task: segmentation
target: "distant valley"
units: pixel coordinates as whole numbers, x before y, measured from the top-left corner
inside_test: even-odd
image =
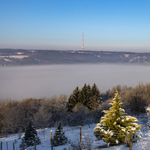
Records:
[[[40,65],[59,64],[73,64],[94,63],[117,63],[136,64],[140,64],[149,65],[150,63],[150,53],[142,53],[126,52],[122,52],[102,51],[87,51],[63,50],[35,50],[15,49],[0,49],[0,66],[6,66],[35,65]]]

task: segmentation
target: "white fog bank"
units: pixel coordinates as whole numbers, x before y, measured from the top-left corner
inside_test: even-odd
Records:
[[[77,85],[81,89],[85,83],[90,84],[91,86],[95,83],[101,92],[105,92],[113,86],[118,85],[116,84],[131,86],[136,86],[140,82],[147,83],[145,82],[150,82],[150,66],[134,65],[127,65],[105,64],[83,64],[79,65],[58,65],[36,66],[30,66],[8,67],[0,67],[0,99],[10,99],[8,98],[19,100],[30,97],[34,98],[38,98],[45,97],[49,98],[55,95],[63,94],[70,95]]]

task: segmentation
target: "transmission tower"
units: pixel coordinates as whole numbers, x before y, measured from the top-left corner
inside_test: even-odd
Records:
[[[84,32],[82,32],[82,50],[84,50]]]

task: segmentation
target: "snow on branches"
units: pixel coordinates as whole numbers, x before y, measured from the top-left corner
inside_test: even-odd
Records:
[[[121,104],[120,99],[117,91],[114,98],[110,104],[111,105],[113,106],[108,110],[106,110],[102,111],[106,114],[101,118],[100,124],[99,122],[94,129],[95,130],[94,134],[97,138],[98,139],[103,139],[105,143],[114,144],[125,143],[125,139],[127,135],[129,135],[131,130],[133,130],[133,138],[138,137],[140,138],[140,136],[136,135],[136,132],[140,129],[142,125],[139,125],[135,122],[138,122],[138,119],[134,117],[130,116],[127,116],[124,109],[121,108],[122,102]]]

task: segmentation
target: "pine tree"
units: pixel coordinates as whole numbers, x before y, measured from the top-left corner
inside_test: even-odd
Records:
[[[88,84],[86,93],[87,97],[87,99],[88,99],[93,96],[91,86]]]
[[[94,83],[92,87],[92,95],[95,96],[99,97],[100,98],[100,92],[95,83]],[[100,100],[101,99],[99,99],[99,100]]]
[[[79,99],[80,103],[83,103],[81,104],[86,105],[87,99],[88,99],[87,92],[88,89],[86,84],[86,82],[80,91],[79,95]]]
[[[92,92],[91,87],[88,83],[87,87],[86,84],[85,84],[82,89],[81,91],[82,93],[82,97],[83,101],[82,99],[83,106],[84,105],[90,109],[90,107],[89,103],[91,96],[92,98]]]
[[[67,105],[68,111],[72,112],[72,110],[79,101],[79,95],[80,91],[78,87],[78,85],[70,96],[69,96]]]
[[[101,102],[100,92],[95,83],[94,83],[91,89],[91,96],[89,98],[87,105],[90,110],[93,110],[98,107]]]
[[[53,145],[56,146],[63,145],[67,143],[68,141],[67,137],[65,137],[64,133],[66,132],[63,132],[63,129],[60,122],[56,130],[55,131],[54,137],[53,140]]]
[[[142,125],[139,125],[135,122],[138,122],[137,118],[129,116],[126,116],[126,113],[124,113],[124,109],[121,108],[122,102],[121,104],[120,99],[118,96],[118,92],[117,94],[116,92],[115,97],[112,102],[113,103],[110,103],[112,106],[108,111],[104,110],[105,115],[102,117],[100,123],[98,123],[94,129],[96,131],[94,132],[95,136],[99,139],[103,139],[106,143],[112,144],[125,143],[125,137],[129,135],[131,130],[133,130],[133,138],[136,137],[141,137],[138,135],[136,135],[136,132],[140,129]]]
[[[25,132],[25,136],[23,137],[25,142],[27,146],[27,147],[32,146],[34,146],[35,142],[36,144],[36,145],[41,143],[39,137],[37,136],[37,132],[34,125],[33,121],[30,119],[30,120],[27,127]]]
[[[76,104],[80,103],[87,107],[89,110],[93,110],[99,106],[100,102],[100,92],[95,83],[94,84],[92,87],[91,89],[91,87],[88,83],[88,85],[85,84],[87,83],[85,83],[81,90],[77,87],[76,88],[73,92],[69,97],[68,99],[67,106],[69,112],[73,112],[72,111]]]

